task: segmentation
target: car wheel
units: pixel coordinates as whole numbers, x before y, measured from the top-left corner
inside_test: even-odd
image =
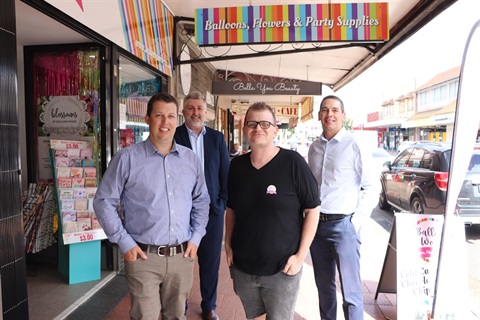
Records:
[[[382,187],[382,189],[379,196],[379,208],[385,210],[389,210],[391,207],[391,205],[387,202],[385,193],[383,189]]]
[[[410,208],[411,206],[411,211],[414,213],[423,214],[424,212],[423,204],[422,203],[419,197],[414,197],[411,202]]]

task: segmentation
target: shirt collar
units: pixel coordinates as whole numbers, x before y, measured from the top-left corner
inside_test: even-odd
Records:
[[[197,134],[186,125],[185,126],[186,128],[188,133],[190,134],[188,135],[192,135],[196,137],[197,137]],[[206,131],[206,129],[204,125],[202,128],[201,135],[205,135]]]
[[[345,135],[347,131],[346,131],[345,127],[341,126],[343,127],[337,133],[331,140],[334,140],[341,141]],[[322,139],[326,141],[328,141],[327,140],[322,133]]]
[[[153,155],[153,154],[157,153],[157,150],[148,137],[144,142],[145,144],[145,151],[147,156]],[[174,139],[173,143],[172,148],[170,151],[171,154],[173,152],[178,153],[177,145]]]

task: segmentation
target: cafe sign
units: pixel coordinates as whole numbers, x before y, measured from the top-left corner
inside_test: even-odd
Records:
[[[274,112],[276,117],[293,117],[298,118],[299,114],[299,109],[297,105],[281,105],[277,106],[273,105],[271,107]],[[244,115],[250,106],[249,104],[232,104],[231,109],[235,114]]]

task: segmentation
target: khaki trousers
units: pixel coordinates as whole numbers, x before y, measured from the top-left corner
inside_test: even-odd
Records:
[[[193,282],[193,272],[195,259],[183,257],[182,253],[170,257],[160,256],[156,254],[146,252],[148,259],[144,260],[140,258],[132,262],[125,262],[126,277],[131,298],[131,304],[130,317],[134,320],[158,320],[161,312],[163,320],[185,319],[185,304],[190,292]]]

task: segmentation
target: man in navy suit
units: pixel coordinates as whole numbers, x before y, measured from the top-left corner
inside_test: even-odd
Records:
[[[204,123],[207,112],[206,100],[200,92],[192,92],[185,97],[182,111],[185,118],[185,123],[177,128],[174,136],[175,142],[192,149],[199,157],[203,166],[205,178],[210,198],[209,220],[206,229],[206,234],[202,239],[198,251],[198,257],[200,281],[202,316],[202,320],[218,320],[219,318],[215,310],[217,294],[218,274],[220,263],[224,224],[224,218],[227,196],[227,182],[229,166],[229,155],[223,133],[205,126]]]

